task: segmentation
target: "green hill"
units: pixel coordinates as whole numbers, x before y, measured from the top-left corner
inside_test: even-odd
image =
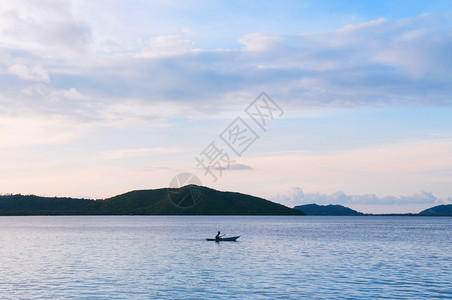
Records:
[[[452,204],[447,204],[449,205],[441,205],[430,208],[420,212],[419,215],[428,216],[452,216]]]
[[[302,211],[307,215],[326,216],[352,216],[365,215],[362,213],[354,210],[344,206],[340,205],[323,205],[311,204],[302,205],[296,206],[293,208]]]
[[[98,214],[100,206],[100,201],[83,199],[50,197],[43,197],[32,195],[5,195],[0,197],[0,215],[85,215]]]
[[[94,200],[67,198],[56,198],[18,195],[0,196],[0,215],[303,215],[303,212],[260,198],[244,194],[232,192],[223,192],[201,186],[185,186],[178,189],[169,189],[165,188],[159,189],[133,191],[103,200]],[[195,198],[196,204],[191,200]]]
[[[186,186],[178,189],[168,189],[146,190],[134,191],[105,200],[104,205],[104,211],[108,211],[109,214],[125,214],[166,215],[303,215],[303,213],[287,207],[261,198],[234,192],[223,192],[204,187],[192,186]],[[189,189],[196,188],[201,197],[195,205],[189,203],[180,207],[173,203],[179,203],[185,194],[191,196]],[[168,190],[173,198],[171,202],[168,196]]]

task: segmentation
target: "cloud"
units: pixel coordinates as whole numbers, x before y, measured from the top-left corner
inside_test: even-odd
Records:
[[[8,68],[8,72],[15,75],[20,78],[25,80],[38,81],[46,82],[50,82],[49,76],[45,69],[40,65],[37,65],[32,68],[31,69],[26,66],[22,64],[14,64]]]
[[[193,49],[194,43],[189,40],[183,40],[180,36],[174,35],[170,35],[166,36],[161,36],[152,38],[146,48],[138,55],[144,57],[157,57],[174,56],[183,54],[188,52]]]
[[[232,163],[229,169],[230,170],[253,170],[253,168],[251,166],[239,163]]]
[[[67,1],[60,1],[46,0],[37,2],[30,0],[19,0],[3,2],[0,8],[0,39],[3,45],[6,45],[11,48],[20,49],[34,50],[53,57],[76,54],[85,52],[91,41],[91,28],[88,23],[82,20],[75,18],[71,9],[71,4]]]
[[[272,198],[273,201],[284,204],[291,207],[301,203],[301,200],[304,199],[304,194],[303,190],[299,187],[292,187],[292,188],[285,192],[286,193],[278,194]]]
[[[198,109],[200,103],[218,111],[232,105],[229,94],[255,94],[264,89],[282,101],[287,103],[286,107],[349,107],[395,105],[450,105],[452,88],[449,83],[452,75],[448,71],[452,66],[449,55],[451,30],[435,20],[434,16],[395,21],[381,20],[351,26],[333,31],[292,36],[252,34],[239,39],[245,46],[241,50],[190,51],[193,43],[175,36],[156,37],[144,52],[155,58],[149,62],[145,57],[125,58],[119,61],[112,60],[105,68],[101,78],[85,78],[88,83],[100,80],[109,86],[114,85],[119,92],[151,102],[157,100],[188,102]],[[423,34],[413,34],[420,26]],[[121,81],[118,75],[129,79]]]
[[[283,36],[279,35],[269,35],[253,33],[246,35],[239,39],[239,42],[244,45],[244,50],[246,51],[259,52],[273,50],[278,46],[283,39]]]
[[[120,53],[124,51],[130,51],[124,43],[120,40],[116,38],[112,37],[107,37],[97,42],[96,49],[96,50],[102,52],[110,54],[113,53]]]
[[[225,170],[232,171],[249,170],[253,170],[253,168],[251,166],[239,163],[231,163],[229,166],[229,168],[224,167],[220,167],[216,166],[213,168],[216,170]]]
[[[93,118],[109,120],[113,118],[135,120],[154,117],[159,106],[166,103],[165,117],[217,114],[251,101],[257,94],[264,90],[288,109],[311,107],[351,107],[400,105],[404,106],[423,105],[427,106],[452,105],[451,62],[450,56],[452,31],[446,24],[447,15],[433,14],[395,21],[380,19],[324,32],[294,35],[250,33],[238,39],[243,46],[237,49],[219,50],[194,50],[195,42],[176,35],[154,36],[145,47],[127,48],[127,53],[121,52],[120,39],[113,37],[92,43],[92,36],[89,23],[74,16],[70,5],[64,2],[52,6],[50,1],[39,7],[25,0],[2,9],[0,14],[5,17],[0,24],[1,51],[7,55],[3,62],[6,70],[23,82],[8,85],[2,93],[6,105],[19,112],[32,106],[36,114],[71,114],[82,121]],[[79,100],[48,102],[49,96],[25,97],[22,91],[37,89],[30,81],[41,81],[47,91],[75,90],[82,96]],[[93,44],[109,54],[80,60],[71,58],[55,59],[58,51],[82,53]],[[49,6],[46,18],[40,13]],[[30,29],[31,24],[36,24],[36,28]],[[0,73],[0,81],[5,76]]]
[[[436,205],[445,203],[445,201],[434,196],[432,193],[423,191],[417,194],[409,196],[389,196],[379,197],[373,194],[361,195],[348,195],[341,191],[332,194],[312,193],[304,193],[300,187],[294,187],[283,193],[277,195],[271,200],[291,206],[314,203],[324,205],[330,204],[351,205],[395,205],[393,206],[401,205],[424,204]]]
[[[4,108],[2,114],[10,115],[35,116],[40,117],[51,116],[68,118],[79,121],[95,120],[99,120],[99,113],[102,111],[99,106],[102,106],[102,102],[96,102],[91,98],[79,92],[76,88],[60,89],[54,88],[47,84],[35,83],[31,85],[26,85],[20,90],[16,92],[10,89],[5,91],[0,99],[0,103]]]

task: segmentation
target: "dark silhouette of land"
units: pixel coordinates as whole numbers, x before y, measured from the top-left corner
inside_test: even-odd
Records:
[[[296,206],[293,208],[302,211],[307,215],[328,216],[352,216],[365,215],[362,213],[357,211],[341,205],[323,205],[311,204],[302,205]]]
[[[419,213],[419,215],[428,216],[452,216],[452,204],[448,204],[450,205],[441,205],[437,206],[424,210]]]
[[[341,205],[321,205],[313,204],[299,205],[292,208],[257,197],[240,193],[219,191],[201,186],[190,185],[179,188],[165,188],[149,190],[141,190],[133,191],[102,200],[81,199],[64,197],[44,197],[32,195],[0,195],[0,215],[299,215],[322,216],[379,216],[383,215],[390,216],[452,216],[452,204],[436,206],[425,210],[417,214],[365,214]],[[189,190],[194,188],[198,192],[195,203],[189,202],[193,195]]]
[[[341,205],[327,205],[308,204],[304,205],[298,205],[293,208],[303,211],[306,215],[311,216],[452,216],[452,204],[446,205],[441,205],[430,208],[420,212],[419,214],[413,213],[372,214],[367,213],[365,214]]]
[[[110,198],[101,200],[77,199],[73,198],[43,197],[32,195],[6,195],[0,196],[0,215],[304,215],[303,212],[261,198],[239,193],[219,191],[205,187],[196,186],[184,186],[178,189],[169,189],[165,188],[159,189],[133,191]],[[196,204],[180,206],[178,197],[191,196],[189,189],[195,187],[199,197]],[[169,200],[171,194],[173,199]]]

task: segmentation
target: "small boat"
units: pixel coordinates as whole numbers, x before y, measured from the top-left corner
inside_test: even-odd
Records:
[[[218,241],[216,242],[223,241],[235,241],[241,236],[235,236],[233,237],[223,237],[219,239],[211,238],[206,238],[207,241]]]

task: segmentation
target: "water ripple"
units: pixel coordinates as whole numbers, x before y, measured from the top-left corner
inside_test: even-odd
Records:
[[[405,299],[452,298],[452,218],[374,217],[121,217],[0,217],[0,299],[219,299]],[[215,233],[219,229],[230,234],[242,234],[237,243],[206,242],[203,238]]]

